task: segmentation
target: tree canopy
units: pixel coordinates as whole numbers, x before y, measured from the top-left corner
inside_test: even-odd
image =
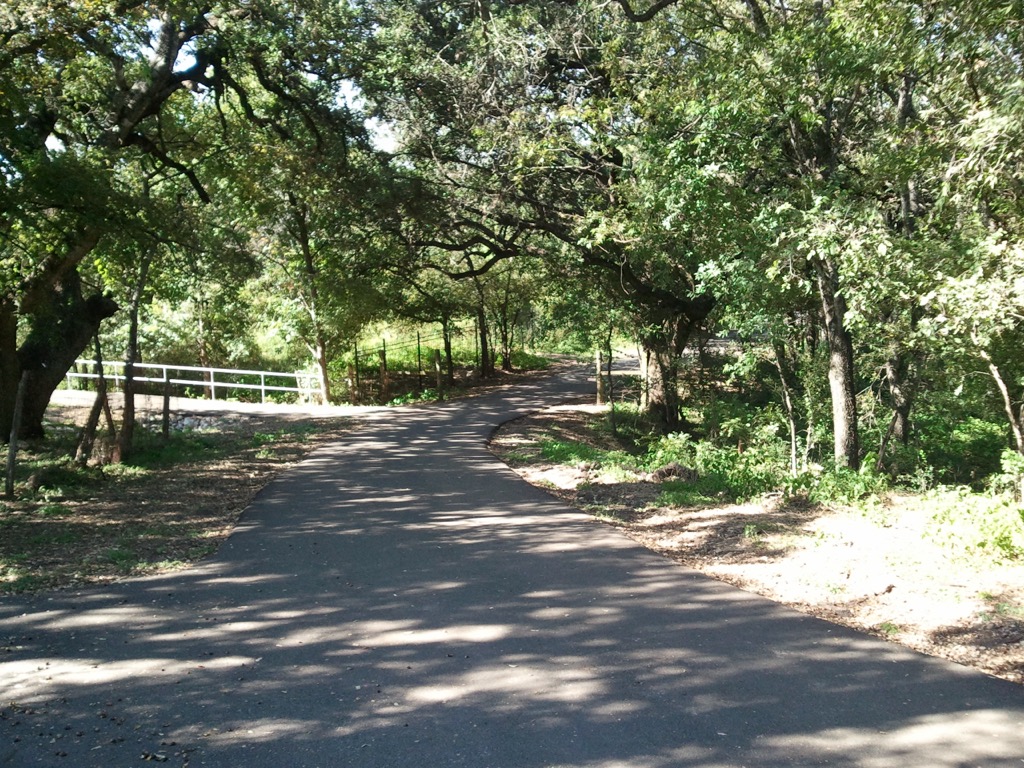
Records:
[[[685,352],[707,336],[731,331],[760,345],[775,373],[793,464],[826,442],[834,464],[856,469],[867,456],[880,468],[940,403],[1002,415],[1009,445],[1024,453],[1022,181],[1022,30],[1018,6],[1003,2],[882,2],[878,0],[738,0],[615,2],[522,0],[194,3],[15,0],[0,9],[0,426],[6,435],[21,372],[32,378],[26,433],[38,433],[48,395],[103,322],[134,301],[223,302],[255,308],[296,341],[292,354],[315,362],[324,398],[332,397],[331,366],[367,321],[394,316],[449,325],[460,316],[475,318],[487,374],[493,344],[508,367],[518,325],[530,312],[548,312],[548,322],[607,329],[610,318],[642,347],[649,412],[664,432],[683,428]],[[234,310],[219,315],[223,333],[243,335],[252,323],[230,328]],[[195,320],[182,321],[180,334],[199,334]]]

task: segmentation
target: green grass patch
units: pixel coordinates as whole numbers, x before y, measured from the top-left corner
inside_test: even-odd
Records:
[[[693,483],[678,481],[667,481],[662,484],[662,491],[655,503],[663,506],[671,506],[686,507],[716,505],[723,502],[724,489],[715,490],[709,483]]]
[[[602,468],[623,467],[634,460],[626,451],[610,451],[595,447],[582,442],[551,439],[546,439],[539,442],[541,456],[548,461],[560,464],[567,464],[594,463]]]
[[[903,630],[902,626],[890,621],[886,621],[876,625],[876,630],[887,637],[892,637],[900,634]]]
[[[74,511],[65,505],[56,503],[47,503],[38,508],[36,512],[40,517],[65,517],[74,514]]]
[[[7,567],[9,568],[0,568],[0,582],[4,587],[4,592],[15,594],[40,590],[49,586],[50,581],[46,576],[21,569]]]
[[[136,435],[136,446],[129,459],[125,464],[140,469],[162,469],[173,465],[197,461],[215,460],[229,454],[237,441],[228,436],[215,433],[176,432],[171,434],[168,440],[164,441],[161,436],[140,429]]]
[[[296,439],[303,443],[311,436],[319,433],[322,429],[314,424],[298,422],[293,425],[270,432],[254,432],[251,439],[252,445],[258,447],[282,441],[288,439]]]
[[[514,369],[534,371],[546,370],[550,366],[550,362],[547,358],[521,350],[512,351],[511,360]]]
[[[437,402],[441,398],[441,394],[435,388],[428,388],[418,392],[410,392],[394,398],[386,404],[390,406],[398,406],[419,403]]]
[[[34,533],[25,537],[24,542],[29,548],[38,549],[75,543],[80,538],[76,531],[65,527],[61,527],[59,524],[54,526],[48,526],[42,531]]]
[[[108,549],[102,554],[102,560],[111,564],[123,571],[129,571],[139,563],[140,559],[138,555],[133,551],[125,547],[120,546]]]

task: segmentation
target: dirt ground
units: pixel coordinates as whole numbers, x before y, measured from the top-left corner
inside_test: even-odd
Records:
[[[774,497],[752,503],[697,507],[676,507],[660,505],[661,485],[642,473],[623,478],[621,471],[609,475],[592,464],[554,464],[542,458],[537,443],[554,436],[612,450],[621,447],[593,426],[603,418],[603,409],[588,405],[561,406],[506,424],[492,439],[491,450],[531,483],[547,489],[564,501],[620,529],[645,546],[693,569],[827,620],[859,629],[932,655],[942,657],[1024,685],[1024,564],[998,564],[979,558],[952,557],[947,549],[924,534],[931,513],[909,498],[893,495],[867,511],[826,507]]]

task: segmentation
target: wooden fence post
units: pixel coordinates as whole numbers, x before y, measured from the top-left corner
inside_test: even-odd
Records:
[[[165,443],[169,440],[170,420],[170,369],[166,366],[164,370],[163,394],[162,401],[162,419],[161,428],[162,438]]]
[[[382,347],[379,351],[380,363],[380,399],[382,404],[386,404],[389,399],[389,387],[387,362],[386,347]]]

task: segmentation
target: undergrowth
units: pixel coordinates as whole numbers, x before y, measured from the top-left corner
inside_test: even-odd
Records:
[[[657,437],[636,407],[616,405],[614,414],[594,424],[594,429],[607,437],[612,432],[624,449],[609,450],[571,439],[545,440],[540,443],[541,454],[547,461],[577,465],[586,464],[605,473],[620,473],[633,481],[673,463],[682,466],[683,479],[671,477],[662,482],[658,504],[669,506],[708,506],[752,500],[770,493],[802,498],[813,504],[852,509],[888,525],[885,495],[896,490],[905,494],[909,490],[890,474],[876,471],[877,458],[868,454],[859,471],[827,464],[805,466],[795,475],[790,471],[788,442],[781,437],[776,414],[763,412],[724,416],[721,407],[713,420],[713,429],[707,427],[710,420],[696,426],[708,429],[702,434],[680,432]],[[990,475],[982,488],[928,484],[926,490],[915,488],[919,502],[932,512],[928,535],[944,544],[954,556],[977,556],[1002,560],[1024,560],[1024,456],[1006,449],[997,474]],[[991,429],[972,422],[962,429],[967,444],[975,446],[977,456],[988,456]],[[933,470],[931,476],[949,474]],[[981,457],[970,462],[981,465]]]

